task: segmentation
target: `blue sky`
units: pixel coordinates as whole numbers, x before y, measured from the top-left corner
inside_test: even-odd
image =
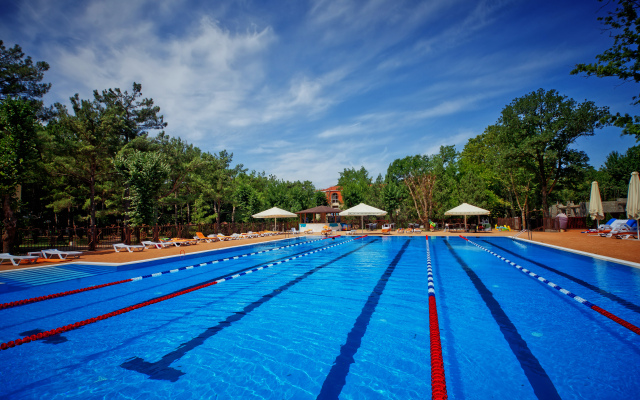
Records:
[[[96,1],[4,0],[0,5],[0,38],[6,46],[21,45],[26,54],[52,65],[44,79],[54,85],[44,101],[69,103],[68,98],[78,92],[82,98],[91,98],[93,89],[122,88],[130,91],[133,81],[141,83],[144,97],[152,97],[169,124],[165,132],[184,139],[206,151],[215,152],[225,149],[234,153],[234,162],[288,180],[311,180],[319,189],[335,184],[342,169],[364,166],[374,178],[394,160],[408,155],[437,153],[441,145],[455,145],[460,152],[468,139],[482,133],[487,126],[496,122],[502,109],[513,100],[540,88],[555,90],[580,102],[588,100],[617,112],[640,113],[629,103],[640,87],[613,79],[588,78],[568,75],[574,64],[591,61],[613,42],[596,18],[605,13],[597,0],[481,1],[431,0],[419,1],[383,0],[361,1],[335,0],[215,1],[124,0]],[[594,167],[600,167],[611,150],[622,152],[635,144],[635,137],[621,136],[618,128],[608,128],[580,140],[575,146],[588,154]]]

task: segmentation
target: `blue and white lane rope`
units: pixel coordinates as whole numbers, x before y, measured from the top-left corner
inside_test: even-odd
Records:
[[[325,247],[284,260],[266,265],[229,276],[218,280],[205,283],[163,296],[127,307],[96,317],[87,319],[71,324],[35,334],[0,344],[0,351],[4,350],[42,339],[51,336],[76,329],[86,325],[119,315],[186,294],[208,287],[254,272],[268,268],[286,262],[331,248],[351,242],[356,239],[349,240]]]
[[[303,257],[327,250],[331,248],[345,244],[353,241],[356,239],[352,239],[341,242],[328,246],[324,247],[305,253],[292,257],[276,262],[257,267],[252,269],[241,272],[234,275],[225,277],[215,281],[216,284],[231,280],[239,277],[245,275],[262,270],[281,264]]]
[[[598,306],[579,296],[578,296],[567,290],[523,267],[515,263],[466,238],[460,235],[460,237],[479,248],[498,258],[528,275],[566,295],[571,298],[601,314],[614,321],[637,334],[640,335],[640,328]]]
[[[142,279],[161,276],[165,274],[175,273],[180,271],[192,269],[198,267],[241,258],[287,248],[321,241],[321,239],[316,240],[307,241],[260,251],[256,252],[248,253],[236,256],[219,259],[208,262],[155,273],[138,277],[93,286],[42,296],[5,303],[0,303],[0,310],[47,300],[55,298],[63,297],[74,294],[99,289],[105,287],[116,285],[129,282],[138,281]]]
[[[204,266],[242,258],[264,253],[270,252],[283,249],[321,241],[319,238],[318,240],[308,241],[264,250],[218,259],[210,261],[203,263],[187,266],[165,271],[158,272],[150,274],[132,278],[129,280],[133,281],[137,281],[143,279],[161,276],[165,274],[169,274]]]
[[[217,280],[216,283],[227,281],[238,277],[244,275],[261,270],[306,256],[322,251],[353,241],[354,239],[349,240],[324,247],[276,262],[268,264],[227,277]],[[186,270],[211,264],[237,259],[251,255],[277,250],[277,248],[258,252],[215,260],[208,262],[175,269],[142,276],[130,279],[133,281],[149,278],[158,277],[165,274],[175,273],[182,270]],[[282,248],[296,246],[300,244],[294,244],[296,245],[283,246]]]

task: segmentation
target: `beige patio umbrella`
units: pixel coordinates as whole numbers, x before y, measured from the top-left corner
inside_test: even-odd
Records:
[[[634,171],[631,175],[628,192],[626,209],[628,218],[636,220],[637,230],[637,236],[640,241],[640,227],[638,227],[638,219],[640,219],[640,182],[639,173]]]
[[[462,203],[462,204],[449,210],[445,212],[445,215],[460,215],[464,216],[464,223],[466,228],[467,215],[477,216],[482,215],[489,215],[490,211],[471,205],[467,203]]]
[[[273,207],[273,208],[266,210],[256,214],[252,215],[253,218],[259,218],[263,219],[274,218],[274,231],[277,231],[277,227],[276,222],[277,218],[297,218],[297,215],[288,211],[281,209],[277,207]]]
[[[343,211],[338,214],[341,216],[361,216],[361,227],[363,230],[363,216],[383,216],[387,214],[387,212],[365,204],[361,203],[358,205]]]
[[[589,213],[592,219],[596,220],[596,225],[599,226],[598,221],[604,219],[603,207],[599,190],[598,181],[593,181],[592,183],[590,196],[589,209]]]

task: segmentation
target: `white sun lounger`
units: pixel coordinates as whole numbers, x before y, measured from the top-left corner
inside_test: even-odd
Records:
[[[146,248],[145,247],[144,245],[127,245],[123,243],[118,243],[120,244],[115,244],[113,245],[114,249],[116,252],[120,252],[122,249],[126,249],[127,251],[132,252],[136,250],[142,251]]]
[[[18,266],[19,265],[21,261],[26,261],[28,263],[36,263],[39,257],[37,256],[15,256],[8,253],[0,253],[0,264],[6,260],[6,261],[10,261],[14,266]]]
[[[146,241],[142,241],[141,244],[146,247],[145,248],[149,249],[154,247],[158,249],[169,247],[173,245],[172,243],[162,242]]]
[[[82,251],[62,251],[55,249],[50,249],[46,250],[42,250],[41,253],[42,254],[44,258],[54,258],[52,257],[56,255],[61,259],[66,259],[67,257],[78,258],[82,255]]]

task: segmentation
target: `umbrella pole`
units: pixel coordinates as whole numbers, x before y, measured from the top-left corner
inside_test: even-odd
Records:
[[[362,234],[364,234],[364,229],[363,220],[363,216],[361,216],[361,226]]]

